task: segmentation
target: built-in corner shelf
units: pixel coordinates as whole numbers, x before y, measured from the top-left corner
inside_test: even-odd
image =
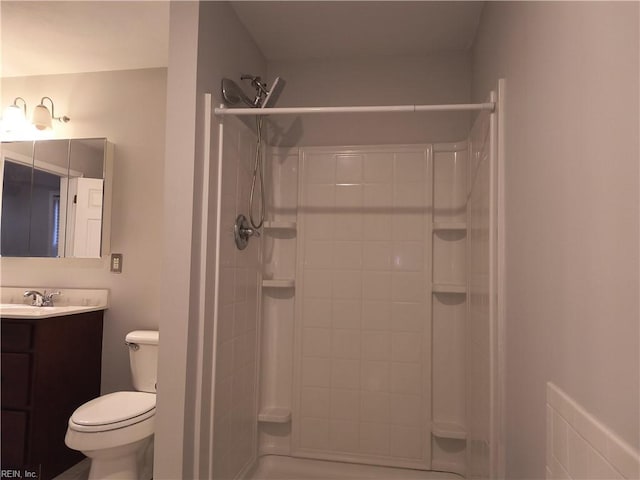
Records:
[[[466,231],[467,226],[465,222],[433,222],[433,231]]]
[[[295,279],[263,279],[262,284],[263,288],[295,288]]]
[[[292,221],[265,221],[264,226],[265,230],[279,230],[296,231],[297,227],[296,222]]]
[[[261,410],[258,415],[258,421],[261,423],[280,423],[282,424],[291,422],[291,410],[286,408],[274,407],[266,407]]]
[[[449,293],[466,294],[467,290],[466,285],[458,284],[444,284],[434,283],[432,286],[432,293]]]
[[[442,422],[434,421],[431,425],[431,431],[433,436],[440,438],[460,440],[466,440],[467,436],[465,428],[460,425],[454,423],[446,422]]]
[[[436,459],[432,459],[431,468],[434,471],[438,471],[456,473],[464,478],[465,474],[465,467],[464,462],[444,461]]]

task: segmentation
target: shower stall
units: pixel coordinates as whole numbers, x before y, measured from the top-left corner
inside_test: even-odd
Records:
[[[498,254],[502,240],[501,131],[504,85],[502,81],[482,104],[296,108],[265,105],[241,94],[227,82],[226,104],[214,108],[212,95],[207,95],[208,144],[219,146],[204,172],[217,178],[217,188],[205,189],[203,201],[218,209],[203,220],[203,231],[217,231],[213,322],[202,322],[201,350],[213,352],[198,368],[215,372],[213,378],[202,377],[198,384],[199,406],[197,465],[202,478],[226,479],[241,478],[497,478],[502,465],[501,398],[501,259]],[[280,120],[303,121],[307,116],[367,114],[384,123],[393,114],[413,115],[421,111],[444,112],[453,110],[474,112],[468,136],[455,142],[313,146],[276,143],[277,133],[288,129]],[[260,198],[265,221],[237,226],[239,215],[249,216]],[[258,78],[257,96],[269,98],[270,92]],[[235,244],[239,231],[247,238],[241,251]],[[228,103],[244,103],[248,108],[231,108]],[[258,156],[262,163],[260,172],[255,172]]]

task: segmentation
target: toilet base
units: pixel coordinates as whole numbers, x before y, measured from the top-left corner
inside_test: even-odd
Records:
[[[103,450],[83,451],[82,453],[91,459],[91,463],[88,480],[151,480],[152,476],[153,441],[153,437],[149,437],[142,440],[122,446]]]

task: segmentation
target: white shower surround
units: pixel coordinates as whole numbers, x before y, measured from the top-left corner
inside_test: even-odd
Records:
[[[406,146],[326,147],[299,149],[298,254],[295,327],[292,444],[292,455],[374,464],[429,469],[431,465],[430,425],[431,417],[431,370],[430,279],[431,275],[432,147],[428,145]]]
[[[248,475],[250,480],[345,480],[359,479],[380,480],[452,480],[461,479],[460,475],[449,473],[376,466],[299,458],[285,456],[267,455],[260,458],[254,470]]]
[[[271,221],[267,223],[267,230],[272,234],[265,241],[265,260],[273,260],[266,263],[264,274],[266,279],[276,277],[281,279],[283,272],[287,278],[285,282],[278,281],[264,282],[263,286],[272,285],[285,288],[274,289],[270,286],[263,291],[273,293],[269,295],[263,295],[262,316],[265,323],[262,328],[268,328],[269,324],[280,333],[275,335],[262,333],[262,353],[256,344],[257,352],[261,353],[262,372],[263,382],[259,392],[260,400],[260,414],[252,413],[248,401],[243,404],[244,415],[238,411],[240,407],[232,402],[218,402],[218,395],[222,391],[217,374],[215,382],[217,389],[214,424],[218,422],[220,418],[227,418],[232,421],[240,422],[235,425],[243,428],[235,429],[230,424],[223,428],[214,428],[213,442],[210,446],[210,466],[213,471],[218,471],[218,477],[233,477],[245,475],[248,470],[257,458],[255,428],[259,418],[261,422],[259,430],[259,445],[261,454],[276,453],[288,455],[295,454],[295,443],[290,444],[290,412],[293,403],[294,416],[297,408],[291,397],[282,387],[291,387],[295,380],[289,378],[295,362],[295,356],[286,352],[287,348],[283,348],[275,340],[283,336],[292,338],[294,331],[293,293],[295,289],[295,267],[294,263],[296,242],[295,233],[291,235],[297,227],[297,204],[295,196],[298,188],[297,176],[298,160],[298,149],[272,149],[272,157],[273,163],[278,165],[275,172],[267,172],[281,180],[283,175],[294,181],[295,185],[289,185],[290,189],[272,189],[268,195],[272,196],[270,202],[273,207]],[[459,414],[457,419],[449,418],[437,425],[435,421],[432,426],[430,415],[425,416],[425,431],[431,441],[431,433],[439,439],[445,439],[445,447],[437,452],[435,456],[446,454],[438,461],[434,463],[433,468],[443,468],[461,473],[465,472],[464,459],[465,453],[464,411]],[[230,139],[237,148],[238,153],[244,151],[245,164],[249,158],[255,136],[235,118],[233,122],[234,128],[230,134],[226,129],[221,129],[221,133],[227,144]],[[239,365],[231,364],[240,367],[225,381],[243,385],[242,390],[249,394],[256,385],[257,379],[256,365],[250,366],[254,359],[248,358],[246,363]],[[443,230],[442,224],[450,224],[453,231],[461,231],[460,218],[455,217],[439,219],[433,226],[429,221],[427,230],[430,235],[433,230]],[[238,195],[232,200],[236,207],[242,196],[238,191],[246,190],[247,174],[239,174],[240,170],[235,170],[236,181],[240,178],[245,178],[236,184],[234,193]],[[458,161],[467,149],[459,147],[462,144],[449,144],[433,150],[453,153],[453,160],[458,154]],[[245,445],[242,452],[235,450],[225,443],[224,437],[230,434],[237,437],[237,441]],[[449,269],[449,273],[453,272],[453,276],[446,280],[445,284],[457,283],[456,279],[461,280],[459,271],[464,271],[464,258],[461,263],[454,267],[454,271]],[[427,292],[433,289],[426,287],[429,283],[434,283],[433,292],[442,291],[442,285],[435,285],[440,283],[436,277],[426,279],[424,283],[426,298],[432,297]],[[265,371],[264,364],[266,359],[275,357],[279,365],[285,367],[283,372],[272,368]],[[251,276],[256,264],[251,262],[246,263],[240,262],[244,274]],[[455,323],[460,321],[459,309],[453,309],[449,314]],[[450,285],[444,289],[446,295],[447,288],[453,287],[453,293],[465,291],[465,286]],[[431,449],[428,449],[428,453],[422,460],[428,459],[422,468],[432,468],[430,461]],[[454,445],[464,445],[461,451],[457,446],[451,458],[450,441]],[[426,252],[432,252],[431,234],[428,239]],[[464,252],[465,248],[453,247],[455,252]],[[412,466],[416,468],[416,463],[405,462],[403,466]],[[252,343],[251,338],[257,339],[249,335],[249,343],[244,342],[247,348]],[[340,459],[359,461],[357,458],[340,457]],[[458,388],[456,393],[464,395],[464,388]],[[226,355],[227,361],[234,358],[234,353]],[[241,346],[235,341],[235,348],[237,352]],[[229,217],[225,213],[223,200],[222,216]],[[371,463],[389,464],[385,460]],[[245,337],[247,332],[252,333],[251,329],[241,332]],[[253,438],[254,446],[248,447],[251,441],[249,437]],[[216,354],[217,361],[221,361],[221,354]],[[487,449],[483,452],[487,456],[492,454]],[[249,295],[253,295],[253,291],[251,286],[248,291]],[[454,424],[453,434],[448,426]],[[425,441],[423,447],[430,444],[430,441]],[[225,259],[230,251],[220,257]],[[235,266],[231,265],[228,271],[234,270]],[[255,291],[257,295],[259,289],[256,283]],[[464,406],[464,399],[457,404]],[[256,317],[256,325],[259,329],[259,321]],[[219,322],[223,319],[218,311]],[[240,282],[244,284],[243,288],[247,287],[247,282]],[[245,324],[250,316],[242,320]],[[430,149],[427,157],[432,158]],[[229,182],[222,182],[223,188]],[[461,339],[459,328],[457,338]],[[254,428],[248,428],[253,421]],[[484,458],[487,464],[492,460]],[[463,207],[462,218],[466,214]],[[271,384],[263,381],[271,379]],[[241,210],[235,208],[234,214]],[[225,466],[215,465],[222,462]],[[222,326],[218,326],[218,335]],[[223,222],[222,231],[226,230]],[[464,372],[464,365],[459,368]],[[454,241],[449,247],[458,243]],[[232,202],[229,196],[227,203]],[[440,435],[443,430],[447,430],[444,434]],[[434,413],[434,417],[438,417],[438,413]],[[232,254],[229,259],[235,258]],[[223,239],[228,242],[230,238]],[[253,324],[251,318],[248,322]],[[433,427],[430,432],[429,425]],[[238,158],[243,158],[241,153]],[[235,414],[230,414],[235,409]],[[239,319],[233,321],[239,323]],[[464,273],[462,279],[464,284]],[[232,283],[236,284],[235,279]],[[242,163],[241,159],[238,164]]]
[[[502,346],[500,319],[500,301],[502,297],[499,280],[503,281],[503,276],[498,273],[502,254],[498,247],[504,240],[498,236],[503,231],[499,222],[499,176],[500,169],[497,140],[497,134],[499,109],[495,114],[479,113],[469,135],[469,184],[467,204],[468,239],[467,246],[467,273],[468,297],[466,350],[466,394],[474,400],[465,402],[468,433],[466,466],[469,478],[501,478],[501,422],[500,411],[502,388],[500,350]],[[495,101],[498,94],[491,92],[491,99]]]
[[[214,344],[213,358],[204,360],[213,362],[214,374],[213,384],[209,386],[213,400],[213,418],[203,419],[210,424],[209,430],[203,428],[202,445],[206,448],[201,454],[207,461],[209,471],[206,475],[213,478],[232,478],[251,467],[257,456],[257,370],[259,350],[258,336],[259,328],[259,282],[261,255],[261,242],[254,237],[242,252],[236,248],[233,232],[236,217],[242,213],[246,215],[255,154],[255,135],[243,122],[236,118],[226,118],[219,132],[218,178],[217,204],[219,208],[215,308],[215,317],[212,335]]]

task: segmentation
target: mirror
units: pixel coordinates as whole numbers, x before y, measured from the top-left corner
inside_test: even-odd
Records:
[[[73,139],[3,142],[0,157],[0,173],[2,177],[1,197],[0,255],[12,257],[60,257],[95,258],[108,254],[110,195],[111,145],[103,138],[89,139]]]

